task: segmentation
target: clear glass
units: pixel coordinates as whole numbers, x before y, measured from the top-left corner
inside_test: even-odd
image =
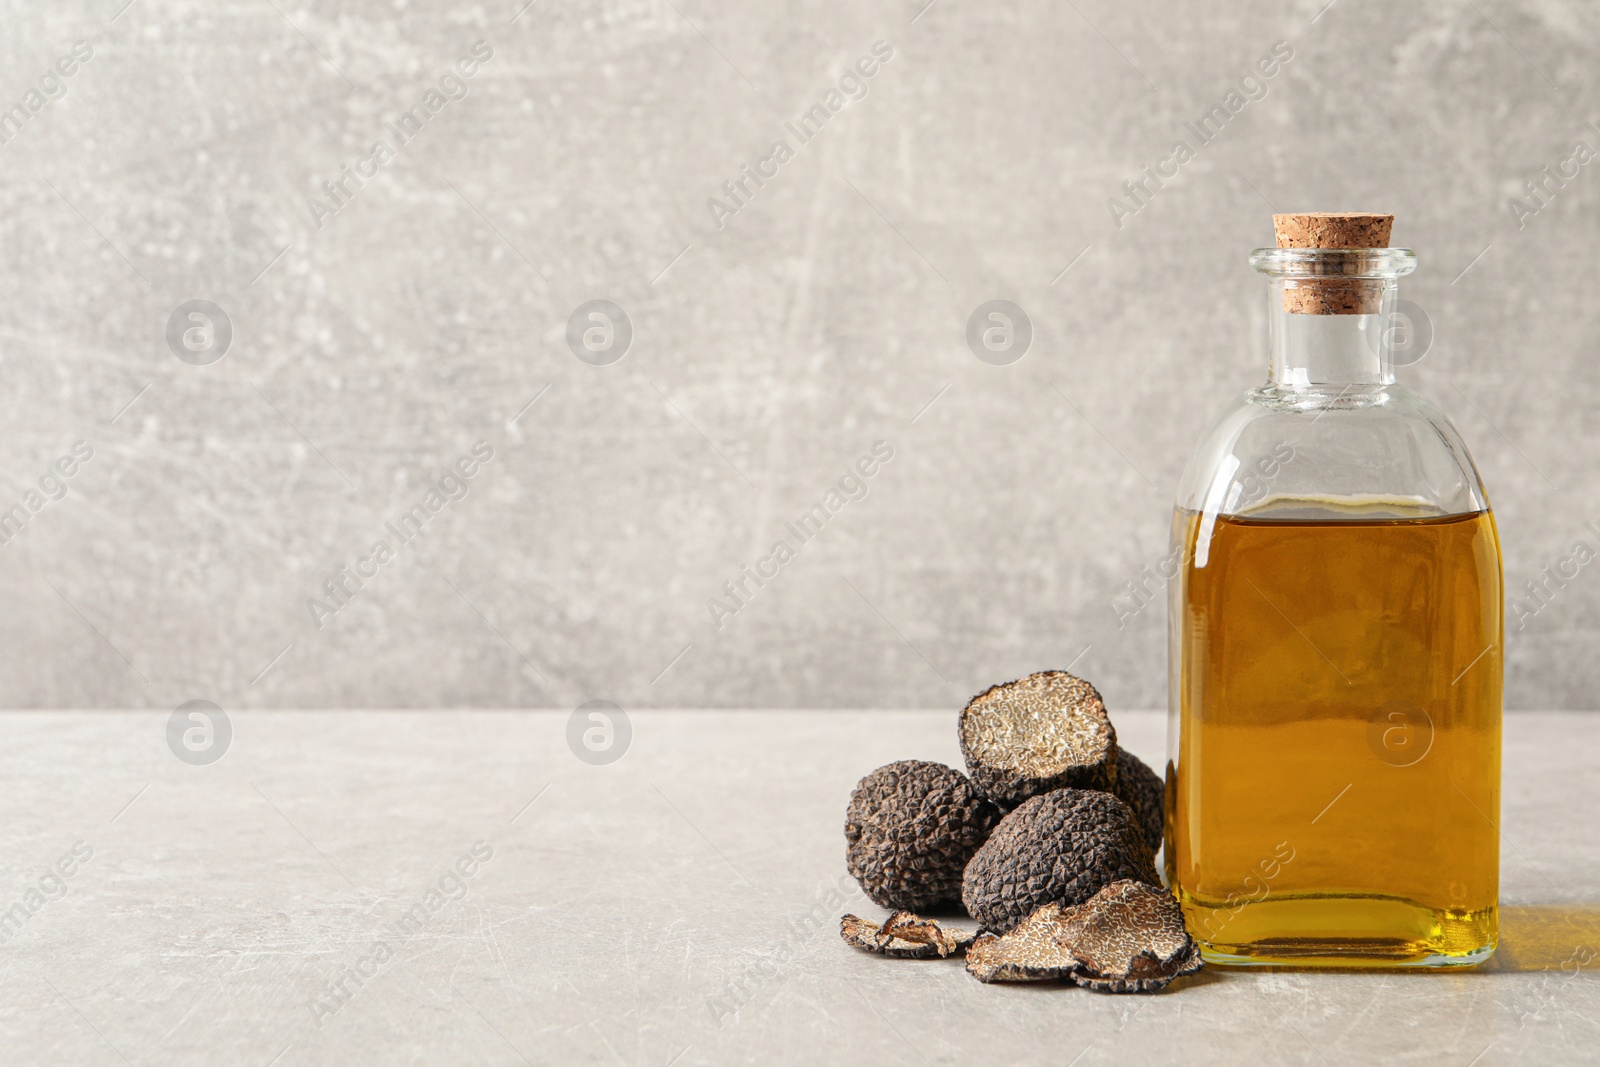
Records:
[[[1173,525],[1173,546],[1183,564],[1170,589],[1166,876],[1207,959],[1218,964],[1365,967],[1472,965],[1490,957],[1497,943],[1503,581],[1497,532],[1481,480],[1458,433],[1438,409],[1394,380],[1388,330],[1399,277],[1416,268],[1410,250],[1260,249],[1251,264],[1269,277],[1269,379],[1224,410],[1206,433],[1182,478]],[[1351,313],[1303,313],[1333,304]]]

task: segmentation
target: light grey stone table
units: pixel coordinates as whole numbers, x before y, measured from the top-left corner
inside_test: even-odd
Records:
[[[167,748],[167,716],[144,713],[10,713],[2,716],[4,908],[23,905],[0,935],[0,1062],[25,1064],[221,1064],[592,1063],[660,1067],[706,1063],[1445,1063],[1593,1063],[1600,1052],[1600,781],[1592,773],[1600,715],[1514,713],[1506,727],[1502,948],[1488,967],[1455,975],[1207,971],[1159,996],[1104,996],[1068,987],[984,987],[953,961],[903,962],[863,956],[838,942],[836,917],[845,910],[880,916],[843,873],[842,815],[850,787],[865,771],[899,757],[959,760],[951,712],[635,712],[626,754],[612,765],[587,765],[569,749],[564,712],[236,712],[229,751],[212,765],[186,765]],[[1116,718],[1125,746],[1159,763],[1164,725],[1156,713],[1122,713]]]

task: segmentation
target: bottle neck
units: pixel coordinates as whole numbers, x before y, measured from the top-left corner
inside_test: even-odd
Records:
[[[1309,314],[1287,311],[1279,284],[1269,287],[1270,380],[1275,385],[1290,389],[1329,386],[1389,385],[1395,382],[1391,359],[1394,338],[1384,325],[1390,321],[1396,285],[1390,282],[1382,286],[1382,298],[1374,314]]]

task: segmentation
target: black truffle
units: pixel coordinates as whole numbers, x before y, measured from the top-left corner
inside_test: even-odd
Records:
[[[994,932],[1006,932],[1044,903],[1080,904],[1110,883],[1129,878],[1160,886],[1152,855],[1131,807],[1109,793],[1093,790],[1063,789],[1029,800],[1005,817],[968,863],[962,884],[962,900],[969,913]]]
[[[1204,964],[1197,947],[1185,930],[1180,907],[1168,891],[1127,879],[1107,886],[1082,905],[1044,904],[1006,935],[981,934],[967,951],[967,971],[984,982],[1067,979],[1098,992],[1156,992],[1177,977],[1198,971]]]
[[[1165,788],[1163,780],[1145,763],[1125,749],[1119,749],[1117,760],[1117,772],[1113,793],[1132,808],[1140,824],[1147,844],[1153,853],[1159,851],[1162,845]]]
[[[1000,819],[1001,812],[961,772],[939,763],[907,759],[879,768],[861,780],[850,797],[845,826],[848,870],[871,900],[887,909],[921,910],[960,900],[964,867]]]
[[[1047,671],[989,689],[973,698],[961,713],[959,730],[962,749],[972,780],[1003,808],[1009,809],[1032,797],[1065,787],[1111,790],[1116,780],[1117,740],[1100,695],[1091,684],[1066,672]]]
[[[1081,965],[1070,977],[1079,985],[1102,992],[1152,992],[1160,990],[1177,977],[1201,970],[1204,961],[1185,927],[1180,906],[1168,891],[1135,881],[1121,881],[1105,887],[1088,902],[1072,910],[1062,932],[1062,939]]]
[[[1061,904],[1044,904],[1010,931],[1002,935],[984,932],[977,937],[966,953],[966,970],[982,982],[1042,981],[1067,978],[1080,966],[1079,962],[1060,940],[1064,909]]]
[[[957,928],[946,928],[936,921],[924,919],[908,911],[898,911],[880,925],[847,913],[841,920],[840,935],[847,944],[862,950],[891,957],[915,959],[944,958],[963,953],[974,940],[974,934]]]

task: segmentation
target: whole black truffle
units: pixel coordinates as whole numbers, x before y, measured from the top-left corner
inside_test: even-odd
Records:
[[[1033,798],[1005,817],[966,866],[961,897],[968,912],[992,932],[1006,932],[1045,903],[1081,904],[1109,883],[1131,878],[1160,887],[1152,855],[1131,807],[1109,793],[1093,790],[1064,789]]]
[[[1000,819],[1001,812],[961,772],[939,763],[906,759],[880,768],[863,778],[852,793],[845,824],[848,869],[870,899],[885,908],[918,911],[949,902],[960,902],[964,867]]]
[[[1146,841],[1153,854],[1162,847],[1165,787],[1163,780],[1144,762],[1124,749],[1119,749],[1117,760],[1117,773],[1113,793],[1132,808],[1141,826]]]
[[[1029,798],[1062,788],[1113,789],[1117,767],[1117,740],[1100,695],[1090,683],[1063,671],[1044,671],[987,690],[972,699],[961,714],[959,725],[960,744],[973,782],[1007,811]]]

